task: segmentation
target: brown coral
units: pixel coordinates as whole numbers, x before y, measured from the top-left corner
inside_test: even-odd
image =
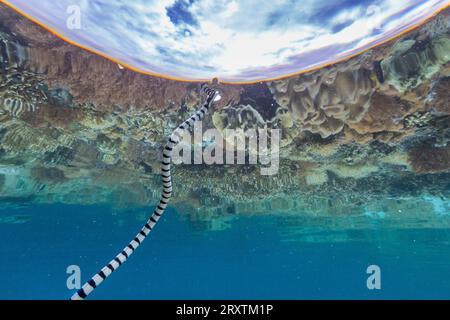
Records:
[[[369,106],[370,97],[373,91],[373,84],[368,70],[350,64],[319,70],[309,74],[273,82],[268,84],[277,102],[282,106],[288,108],[294,121],[300,129],[320,134],[321,137],[325,138],[341,132],[344,127],[345,123],[353,123],[361,120]]]
[[[355,130],[360,134],[375,133],[385,131],[400,131],[403,127],[401,121],[406,114],[411,108],[409,103],[398,98],[389,96],[376,92],[371,98],[370,106],[367,113],[366,112],[361,121],[354,123],[348,123],[349,127]]]

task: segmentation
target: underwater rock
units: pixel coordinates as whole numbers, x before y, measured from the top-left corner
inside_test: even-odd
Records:
[[[52,184],[64,182],[66,178],[63,171],[57,168],[53,167],[45,168],[47,167],[35,167],[31,169],[31,177],[35,179],[37,181],[45,183],[54,183]]]
[[[450,115],[450,96],[449,92],[450,86],[450,77],[444,77],[439,79],[432,89],[431,95],[430,108],[436,112],[442,114]]]
[[[360,121],[355,123],[349,123],[348,126],[361,134],[373,133],[387,131],[403,131],[403,125],[402,120],[411,110],[412,106],[406,101],[402,100],[398,97],[388,96],[377,92],[372,95],[370,102],[370,106],[368,110]]]
[[[450,146],[442,147],[435,147],[429,143],[424,144],[424,145],[413,148],[409,151],[409,160],[414,171],[420,173],[429,173],[450,172]]]
[[[50,124],[61,128],[67,128],[74,122],[82,120],[82,114],[79,109],[75,109],[65,106],[56,106],[52,104],[46,103],[44,104],[39,104],[34,112],[25,113],[19,118],[23,121],[27,123],[31,126],[35,128],[43,127]]]
[[[381,63],[382,68],[386,78],[386,82],[390,84],[400,92],[410,91],[429,79],[438,72],[442,66],[450,61],[450,39],[446,37],[439,37],[434,39],[427,38],[422,40],[414,40],[410,39],[398,42],[393,48],[389,55]]]
[[[74,163],[83,166],[91,166],[95,167],[101,159],[101,153],[95,145],[82,141],[78,141],[74,147],[75,151]]]

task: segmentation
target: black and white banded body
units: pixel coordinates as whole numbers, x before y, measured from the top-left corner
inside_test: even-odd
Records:
[[[88,281],[71,297],[71,300],[83,300],[108,277],[126,261],[145,239],[156,224],[165,210],[172,195],[172,182],[170,168],[173,147],[178,144],[182,137],[183,131],[188,130],[193,127],[194,122],[201,120],[208,111],[212,104],[216,99],[219,93],[203,84],[201,91],[205,98],[202,107],[198,110],[189,118],[174,130],[163,150],[163,157],[161,169],[162,181],[163,188],[159,202],[150,218],[131,242],[112,260]]]

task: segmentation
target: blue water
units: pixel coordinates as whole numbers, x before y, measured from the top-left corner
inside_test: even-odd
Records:
[[[402,229],[378,228],[375,224],[365,229],[349,231],[350,238],[345,241],[333,241],[332,235],[323,241],[313,242],[304,241],[288,232],[292,226],[286,226],[284,216],[264,216],[242,217],[231,222],[230,228],[222,231],[199,231],[183,214],[168,210],[149,237],[130,259],[91,295],[91,299],[368,299],[450,299],[450,229]],[[0,209],[0,216],[29,216],[30,221],[14,224],[0,222],[0,286],[0,299],[67,299],[74,292],[66,288],[66,268],[70,265],[79,265],[82,271],[82,280],[86,281],[126,245],[144,223],[135,218],[146,209],[118,213],[107,207],[59,205],[55,204],[18,209]],[[368,290],[366,286],[366,267],[376,263],[381,269],[381,290]]]

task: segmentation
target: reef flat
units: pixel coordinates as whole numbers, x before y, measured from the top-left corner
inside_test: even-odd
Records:
[[[438,217],[449,214],[450,178],[450,11],[446,10],[418,29],[346,61],[311,72],[276,81],[251,85],[216,85],[223,97],[211,116],[203,122],[203,131],[213,127],[219,130],[268,128],[281,129],[280,166],[277,176],[262,176],[256,165],[178,165],[173,169],[174,187],[173,206],[203,229],[225,229],[228,221],[241,215],[268,214],[316,217],[322,222],[333,216],[359,215],[378,219],[391,218],[393,223],[402,216],[423,217],[421,226],[447,227]],[[3,206],[32,205],[37,203],[108,204],[123,210],[157,204],[161,184],[159,176],[161,149],[169,134],[199,103],[198,84],[177,82],[135,73],[107,60],[65,43],[0,3],[0,200]],[[403,223],[405,227],[418,224]],[[335,228],[344,228],[336,222]]]

